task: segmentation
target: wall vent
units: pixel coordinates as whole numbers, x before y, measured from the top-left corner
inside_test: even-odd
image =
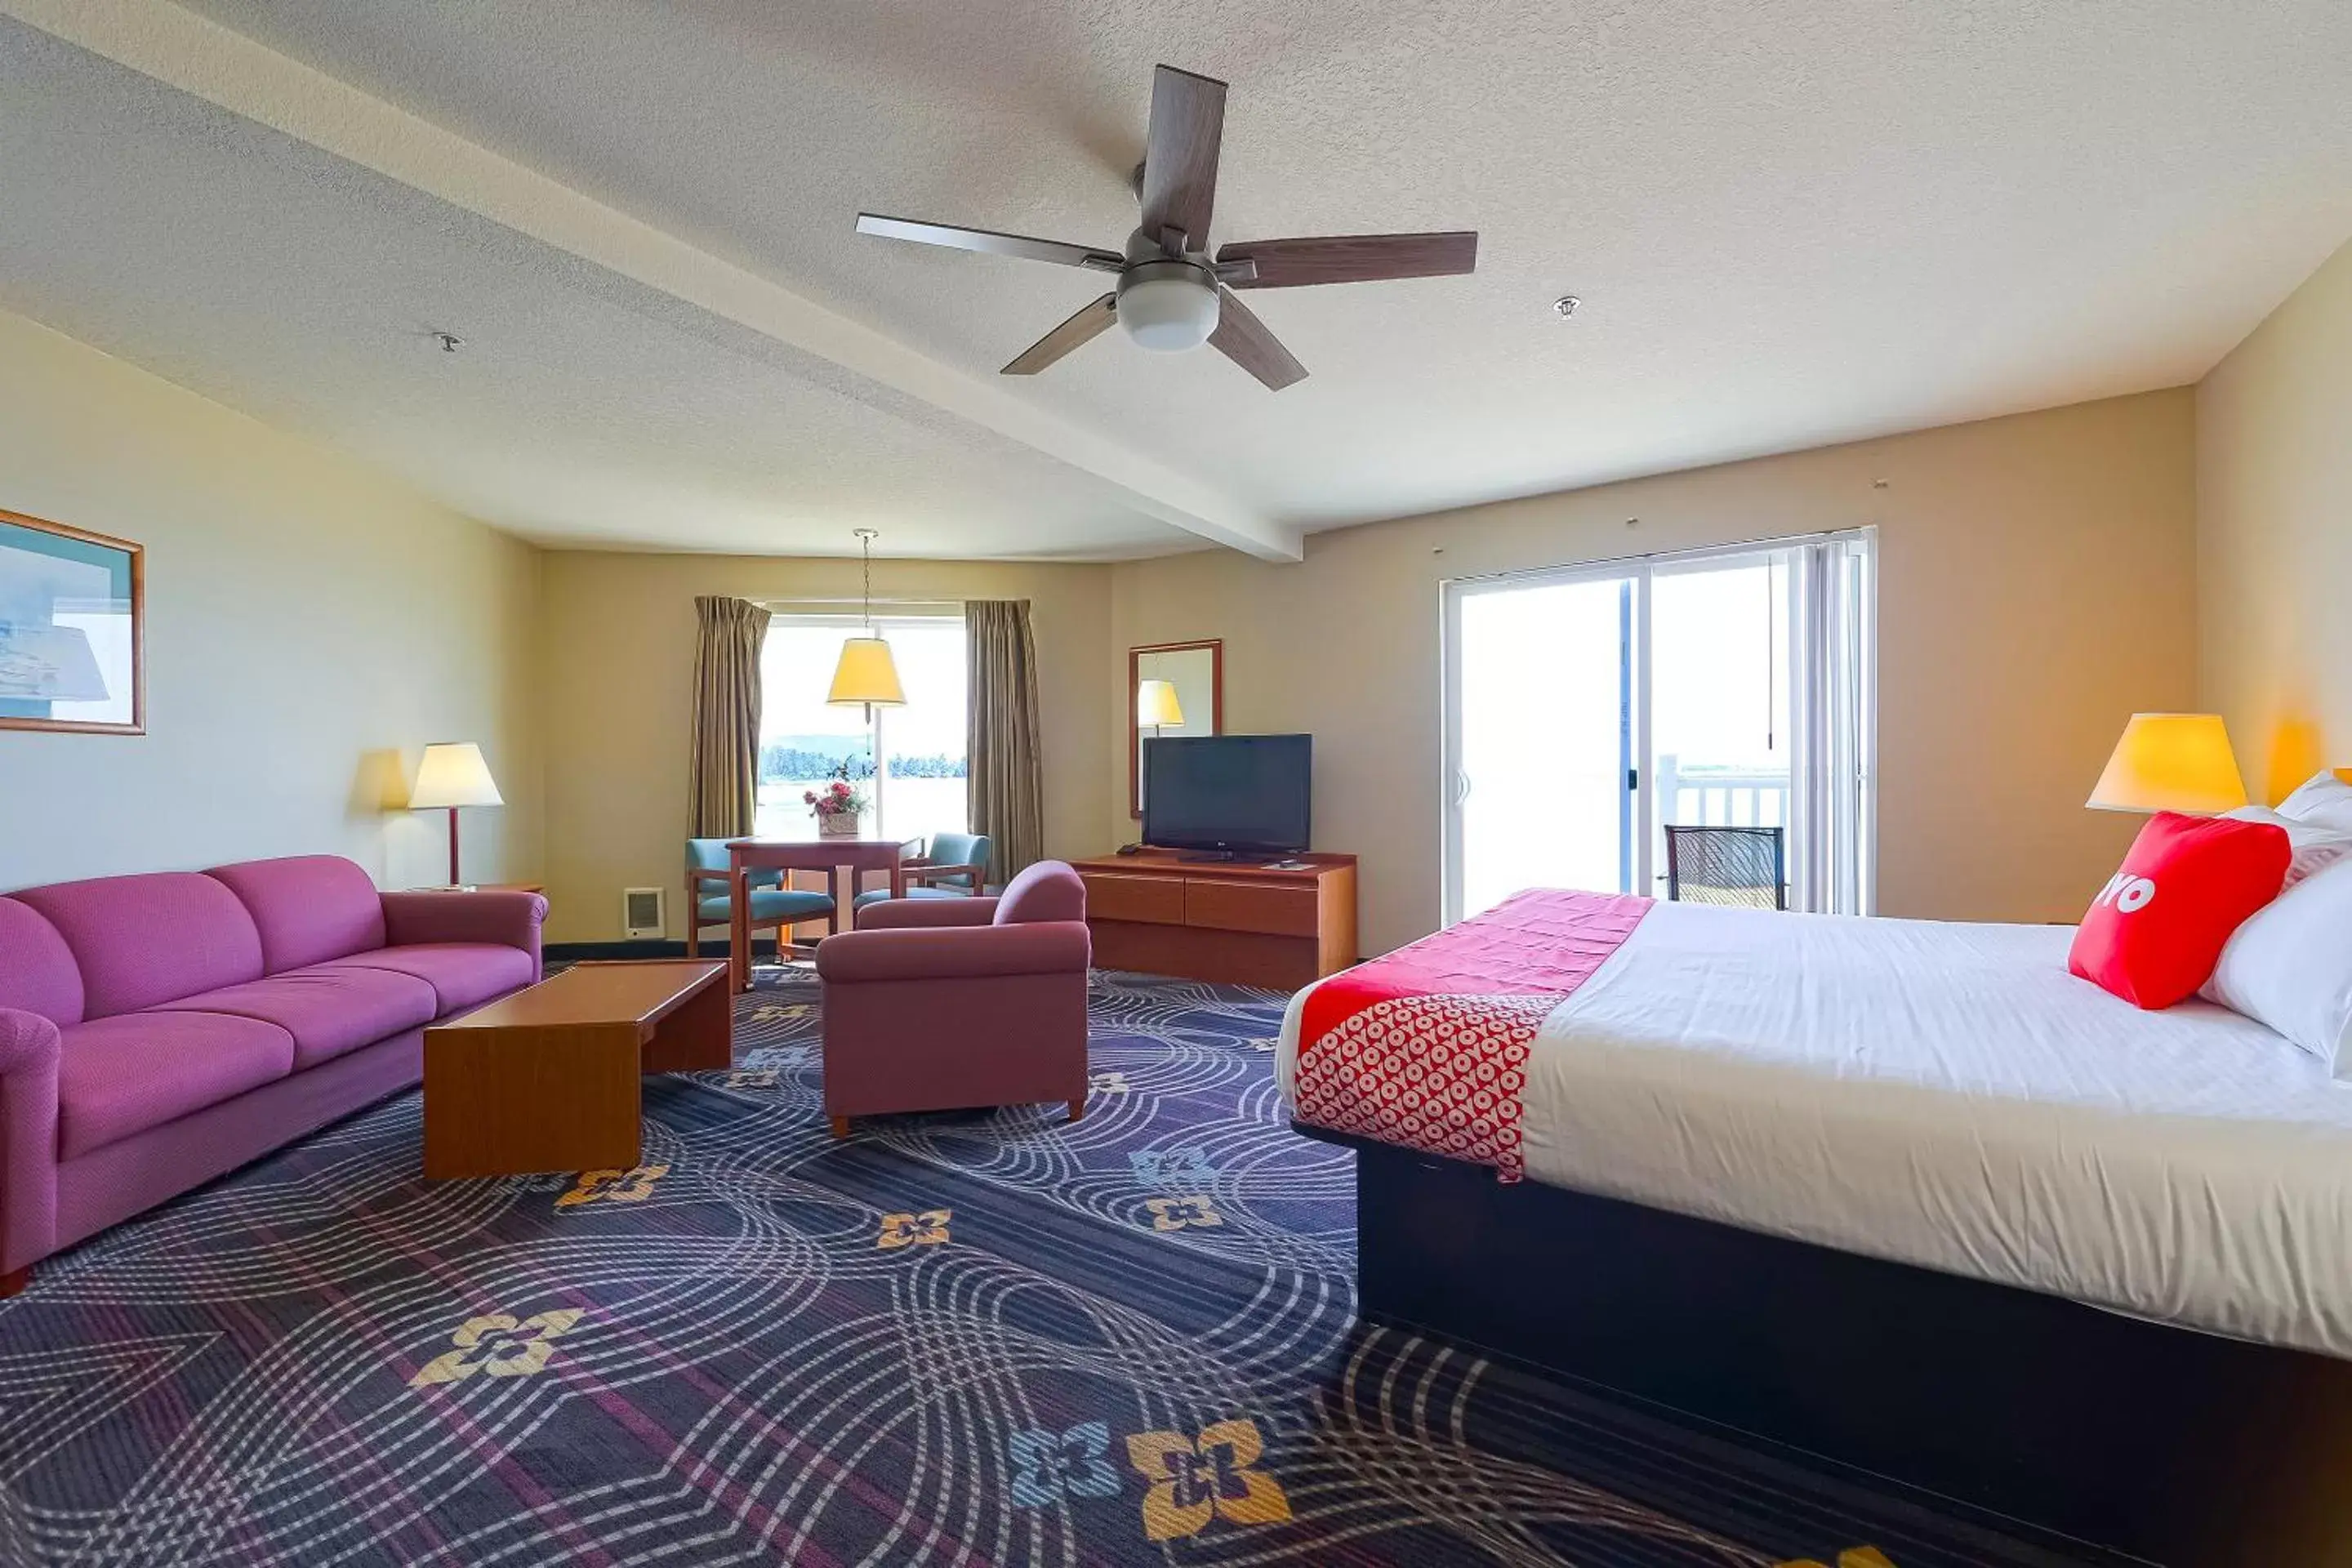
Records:
[[[659,888],[625,889],[623,893],[623,921],[625,940],[660,940],[666,935],[666,889]]]

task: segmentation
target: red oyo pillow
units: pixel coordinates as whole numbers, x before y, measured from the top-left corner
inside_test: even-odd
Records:
[[[2193,995],[2210,975],[2229,938],[2242,923],[2278,896],[2294,855],[2288,835],[2274,824],[2190,816],[2168,812],[2157,814],[2141,831],[2118,871],[2100,892],[2079,927],[2069,955],[2071,972],[2145,1009],[2163,1009]]]

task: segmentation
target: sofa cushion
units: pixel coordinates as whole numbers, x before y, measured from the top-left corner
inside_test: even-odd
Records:
[[[79,972],[62,934],[33,908],[12,899],[0,898],[0,1007],[39,1015],[60,1026],[79,1022],[84,1014],[84,992]]]
[[[518,948],[499,944],[451,942],[411,944],[383,948],[350,956],[320,968],[364,967],[404,973],[426,981],[437,994],[440,1016],[475,1006],[532,983],[535,974],[532,955]]]
[[[294,1038],[293,1069],[298,1071],[431,1021],[439,1012],[437,993],[427,980],[394,971],[350,965],[326,965],[274,974],[261,980],[205,993],[162,1005],[152,1012],[209,1012],[251,1018],[283,1026]]]
[[[12,897],[37,911],[61,934],[78,966],[85,994],[84,1016],[93,1018],[128,1013],[205,991],[260,978],[264,972],[259,933],[243,904],[223,883],[201,873],[158,873],[93,879],[24,889]]]
[[[58,1079],[58,1158],[67,1161],[284,1077],[292,1070],[295,1046],[291,1034],[274,1024],[223,1014],[159,1011],[114,1016],[73,1026],[61,1031]]]
[[[274,974],[383,946],[387,937],[381,895],[368,874],[358,864],[340,857],[320,855],[274,858],[218,867],[206,873],[230,889],[248,910],[259,932],[266,972]]]

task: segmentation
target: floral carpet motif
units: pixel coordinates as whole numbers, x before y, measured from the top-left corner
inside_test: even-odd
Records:
[[[1094,986],[1092,1100],[1077,1124],[1044,1107],[867,1121],[836,1142],[820,1111],[816,988],[804,971],[770,970],[740,1005],[736,1069],[646,1080],[646,1146],[636,1168],[426,1184],[419,1175],[419,1098],[400,1096],[51,1262],[0,1314],[0,1563],[400,1564],[1576,1564],[1582,1568],[1926,1568],[2063,1563],[2056,1552],[1549,1383],[1463,1350],[1356,1322],[1350,1156],[1289,1131],[1272,1079],[1280,997],[1240,989],[1104,973]]]

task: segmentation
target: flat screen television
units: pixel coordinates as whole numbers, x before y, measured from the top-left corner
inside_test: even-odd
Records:
[[[1145,744],[1143,841],[1157,847],[1218,853],[1286,855],[1306,850],[1310,842],[1311,736],[1305,734],[1160,738]]]

